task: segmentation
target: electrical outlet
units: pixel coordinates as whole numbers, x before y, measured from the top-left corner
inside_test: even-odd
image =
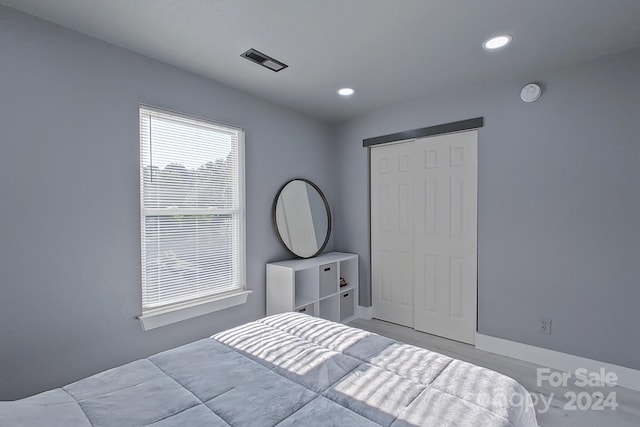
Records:
[[[551,334],[552,319],[548,318],[541,318],[539,322],[539,324],[538,329],[540,333],[545,334]]]

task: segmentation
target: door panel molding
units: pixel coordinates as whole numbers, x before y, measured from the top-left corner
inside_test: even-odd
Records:
[[[424,153],[436,151],[439,160],[437,166],[414,168],[414,178],[417,183],[415,192],[416,218],[414,233],[414,251],[416,259],[436,255],[433,266],[416,268],[414,326],[417,330],[472,344],[474,343],[477,326],[477,254],[475,250],[477,243],[477,130],[415,140],[414,146],[415,156],[419,158]],[[426,291],[435,295],[435,311],[433,302],[427,303]],[[432,188],[439,188],[436,193]],[[434,269],[431,273],[426,268]]]
[[[410,143],[379,147],[372,151],[370,160],[371,176],[371,188],[370,192],[371,204],[370,215],[372,283],[372,301],[376,318],[407,326],[413,327],[414,285],[413,226],[414,219],[413,168],[414,162],[413,149]]]
[[[374,317],[452,339],[473,344],[477,328],[477,198],[477,131],[467,131],[378,146],[369,149],[370,187],[371,286]],[[380,190],[385,187],[384,198]]]

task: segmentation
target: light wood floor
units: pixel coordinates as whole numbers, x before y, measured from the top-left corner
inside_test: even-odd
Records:
[[[570,379],[568,387],[553,388],[546,384],[537,387],[537,369],[541,366],[479,350],[470,345],[419,332],[409,328],[378,320],[355,319],[349,325],[386,336],[390,338],[417,346],[496,371],[515,379],[531,393],[542,394],[547,401],[553,395],[552,403],[546,413],[537,412],[538,424],[543,427],[565,426],[572,427],[640,427],[640,392],[620,387],[596,388],[582,388],[575,386]],[[576,393],[602,391],[606,397],[611,392],[615,392],[618,407],[614,410],[595,411],[566,410],[565,406],[570,402],[564,395],[572,391]],[[537,408],[543,408],[541,403]]]

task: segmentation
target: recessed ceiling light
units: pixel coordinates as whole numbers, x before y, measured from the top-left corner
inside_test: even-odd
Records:
[[[488,50],[492,50],[501,48],[507,45],[511,42],[512,38],[510,35],[505,34],[490,38],[483,43],[483,47]]]
[[[347,87],[343,87],[345,88],[340,88],[337,92],[339,95],[344,96],[350,96],[354,94],[354,89]]]

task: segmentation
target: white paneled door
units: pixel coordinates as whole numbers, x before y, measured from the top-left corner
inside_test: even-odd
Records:
[[[475,340],[477,308],[477,131],[472,131],[422,139],[415,143],[414,194],[415,205],[414,238],[414,288],[415,292],[414,327],[418,330],[472,344]]]
[[[413,327],[414,316],[413,309],[414,304],[413,291],[413,219],[414,215],[413,194],[413,142],[378,147],[371,150],[371,174],[372,280],[372,301],[376,318],[403,325]]]
[[[372,280],[374,316],[380,319],[411,326],[418,330],[473,344],[476,330],[477,297],[477,131],[471,131],[427,138],[371,149],[372,250]],[[411,190],[410,200],[401,204],[400,183]],[[398,293],[411,295],[410,310],[401,298],[392,298]],[[409,172],[399,172],[400,159],[403,155],[409,160],[404,165]],[[396,184],[396,195],[386,196],[387,189]],[[389,173],[382,174],[381,165],[389,164]],[[411,292],[406,291],[407,281],[411,283]],[[400,213],[405,205],[410,212]],[[407,312],[412,313],[412,318],[407,320]]]

